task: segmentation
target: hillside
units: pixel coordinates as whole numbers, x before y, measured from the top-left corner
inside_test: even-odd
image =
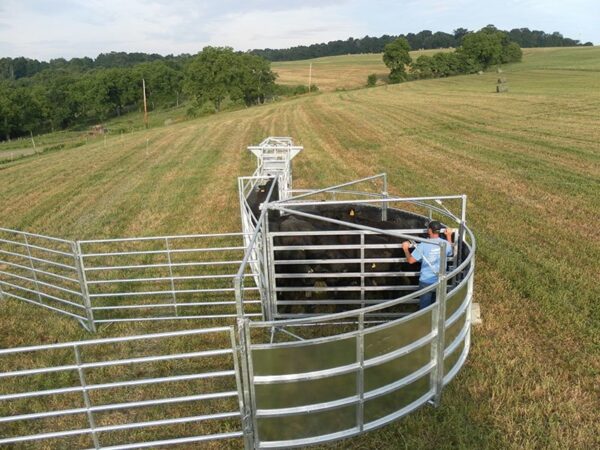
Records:
[[[388,427],[330,448],[384,448],[392,442],[410,448],[595,448],[598,443],[597,375],[600,370],[600,315],[600,249],[594,237],[600,210],[600,47],[525,50],[524,62],[503,68],[511,91],[495,94],[497,73],[421,81],[360,90],[313,95],[107,138],[81,145],[0,166],[0,226],[72,238],[136,236],[240,230],[236,176],[250,174],[256,164],[245,147],[270,135],[291,136],[306,149],[294,162],[294,180],[298,188],[321,186],[387,171],[392,192],[403,196],[464,193],[468,195],[468,220],[478,239],[475,301],[481,304],[484,325],[474,329],[471,354],[465,368],[445,392],[440,409],[425,408]],[[74,321],[7,300],[0,305],[0,347],[89,338]],[[313,63],[313,82],[325,89],[360,86],[371,72],[386,72],[377,54],[319,59]],[[285,81],[305,80],[308,64],[300,62],[273,65]],[[117,324],[101,331],[99,336],[149,331],[151,326]],[[167,330],[166,323],[151,328]]]
[[[280,62],[272,62],[272,68],[278,75],[278,83],[294,85],[299,84],[308,84],[309,66],[312,62],[312,83],[316,84],[320,90],[327,91],[365,87],[368,74],[375,73],[379,79],[384,79],[389,73],[389,69],[384,65],[381,54],[359,54],[318,58],[298,61]],[[598,50],[593,48],[557,48],[524,48],[524,64],[513,65],[509,71],[530,71],[534,69],[579,70],[597,70]],[[411,56],[414,60],[423,54],[431,56],[441,50],[410,51]],[[449,49],[440,51],[453,51]]]

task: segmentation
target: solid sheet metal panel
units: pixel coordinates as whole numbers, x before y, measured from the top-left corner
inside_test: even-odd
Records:
[[[398,411],[426,394],[430,389],[430,375],[426,374],[412,383],[401,388],[376,398],[366,401],[364,407],[364,419],[365,423],[369,423],[394,413]]]
[[[462,285],[449,294],[448,298],[446,302],[446,319],[450,318],[454,312],[458,310],[465,300],[468,293],[468,287],[469,283],[467,279],[462,281]]]
[[[308,340],[306,345],[296,346],[275,346],[271,348],[252,350],[252,358],[254,375],[259,376],[294,374],[323,370],[351,364],[356,362],[356,336],[333,341],[311,344]]]
[[[452,370],[459,360],[464,350],[465,346],[464,340],[452,353],[445,358],[444,363],[444,373],[447,374]]]
[[[261,442],[270,441],[291,440],[323,435],[350,429],[357,427],[356,406],[352,405],[332,410],[309,413],[311,414],[266,418],[258,419],[258,435]]]
[[[321,403],[338,400],[356,395],[357,377],[357,373],[352,373],[317,379],[294,382],[261,385],[259,384],[255,385],[255,396],[258,409],[274,409],[308,405]]]
[[[465,309],[465,311],[451,326],[446,326],[445,339],[445,348],[448,348],[454,341],[464,328],[466,322],[467,312]]]
[[[392,352],[400,348],[408,345],[414,342],[430,333],[432,328],[431,317],[431,313],[426,313],[408,320],[400,320],[393,325],[386,324],[376,327],[370,328],[364,337],[365,355],[365,359],[369,359]],[[376,329],[375,332],[370,330]]]
[[[365,369],[364,376],[364,384],[366,392],[388,385],[401,379],[413,373],[428,364],[431,359],[431,345],[429,344],[421,347],[408,354],[385,363],[370,367]]]

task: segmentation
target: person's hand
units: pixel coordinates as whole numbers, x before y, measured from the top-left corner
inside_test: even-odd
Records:
[[[447,227],[445,231],[445,234],[449,241],[454,231],[452,228],[448,227]]]
[[[404,241],[402,244],[402,248],[406,251],[408,251],[410,247],[410,242],[408,241]]]

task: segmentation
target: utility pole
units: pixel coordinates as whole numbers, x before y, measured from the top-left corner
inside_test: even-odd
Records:
[[[309,68],[309,77],[308,86],[308,90],[309,94],[311,92],[312,76],[312,63],[310,63]]]
[[[148,128],[148,120],[147,105],[146,92],[145,83],[145,79],[142,79],[143,87],[143,92],[144,112],[144,120],[145,128]]]

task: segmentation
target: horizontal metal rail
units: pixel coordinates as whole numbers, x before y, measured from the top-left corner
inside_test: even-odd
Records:
[[[27,232],[9,229],[0,227],[0,231],[5,232],[11,234],[23,235],[24,236],[39,238],[55,242],[58,242],[70,245],[72,245],[73,241],[71,241],[59,238]]]
[[[191,315],[167,316],[163,317],[159,316],[147,317],[118,318],[104,319],[96,319],[95,322],[101,324],[101,323],[132,322],[144,322],[161,321],[184,320],[190,320],[205,319],[209,320],[218,319],[233,319],[238,317],[238,315],[234,313],[229,314],[222,314],[200,315]],[[246,313],[245,316],[250,317],[261,317],[262,313]]]
[[[23,291],[42,296],[49,299],[72,306],[80,308],[85,308],[84,305],[69,301],[44,292],[28,288],[8,282],[0,280],[0,285],[8,286],[15,289]],[[66,311],[61,310],[57,308],[57,311],[66,313]],[[10,294],[10,292],[5,292],[6,295]],[[39,302],[35,302],[33,303],[40,304]]]
[[[276,237],[292,237],[300,235],[305,236],[358,236],[362,235],[369,236],[381,236],[381,231],[359,230],[321,230],[319,231],[293,231],[283,232],[279,231],[270,233],[271,236]],[[401,229],[392,228],[393,231],[408,234],[423,234],[427,232],[427,228],[419,228]]]
[[[85,258],[115,256],[127,256],[159,254],[167,254],[188,253],[211,252],[245,250],[245,247],[241,246],[236,246],[234,247],[208,248],[190,248],[182,249],[160,250],[131,251],[96,253],[87,253],[80,255]]]
[[[157,339],[162,338],[170,338],[183,336],[216,333],[230,331],[230,327],[211,327],[213,328],[187,330],[141,335],[127,336],[112,338],[95,339],[83,341],[75,341],[52,344],[4,349],[0,349],[0,355],[37,351],[64,348],[73,348],[74,346],[83,347],[102,344],[122,343],[131,341]]]
[[[235,288],[216,288],[212,289],[195,289],[173,290],[156,291],[128,292],[89,294],[89,298],[123,297],[155,295],[182,294],[199,293],[231,292],[233,292]],[[259,288],[255,287],[245,287],[245,291],[258,291]]]
[[[33,284],[40,285],[65,292],[80,297],[82,296],[81,292],[76,291],[56,285],[55,285],[26,277],[12,273],[0,270],[0,274],[4,275],[21,280],[33,283]]]
[[[242,437],[243,433],[241,430],[237,432],[231,432],[200,436],[194,436],[147,442],[141,442],[133,444],[110,446],[103,446],[102,450],[126,450],[143,448],[154,447],[156,448],[167,445],[190,444],[209,441],[212,440],[222,440]]]
[[[460,195],[449,195],[447,196],[410,197],[386,197],[375,199],[362,199],[340,200],[327,200],[327,206],[354,204],[381,204],[382,202],[389,203],[411,203],[417,201],[455,200],[462,200],[464,196]],[[278,204],[285,205],[286,208],[293,206],[312,206],[323,205],[323,201],[304,201],[298,202],[298,198],[305,197],[310,194],[303,194],[305,195],[290,198],[290,199],[273,202]],[[318,193],[315,190],[312,194],[313,194]]]
[[[54,261],[49,260],[31,256],[19,253],[12,252],[0,249],[0,253],[3,254],[13,256],[20,257],[25,259],[43,263],[71,270],[76,272],[76,267]]]
[[[79,284],[80,281],[77,279],[58,274],[52,272],[48,272],[34,267],[26,266],[12,262],[0,259],[0,265],[4,265],[28,271],[31,271],[48,276],[54,277],[61,280],[68,281]]]
[[[75,319],[85,321],[86,317],[81,316],[58,308],[50,306],[46,304],[20,296],[16,294],[9,292],[3,291],[3,295],[38,306],[75,318]],[[1,280],[0,284],[4,284]],[[76,307],[76,304],[71,305]]]
[[[68,257],[73,257],[72,253],[43,247],[27,243],[22,242],[3,239],[0,238],[0,242],[3,243],[25,247],[30,249],[34,249]]]
[[[240,237],[248,234],[247,233],[239,232],[230,232],[228,233],[204,234],[172,235],[164,236],[137,237],[127,238],[100,239],[94,240],[79,240],[78,243],[83,244],[115,243],[145,241],[164,241],[164,239],[174,240],[179,239],[209,238],[222,237]]]
[[[363,277],[367,278],[374,277],[405,277],[403,276],[414,277],[419,276],[420,272],[416,272],[355,272],[327,273],[316,272],[304,273],[276,273],[274,278],[293,279],[316,278],[358,278]]]
[[[184,276],[174,276],[156,277],[142,278],[120,279],[96,280],[88,281],[88,285],[106,284],[119,283],[142,282],[167,281],[197,280],[214,279],[231,279],[235,277],[235,274],[217,274],[213,275]],[[245,274],[246,278],[252,276],[252,274]]]
[[[94,310],[108,310],[131,309],[158,308],[173,308],[173,303],[163,303],[159,304],[150,304],[128,305],[104,306],[95,306],[90,309]],[[229,301],[217,301],[195,302],[178,302],[177,306],[181,307],[188,306],[209,306],[232,305],[236,304],[235,300],[231,300]],[[258,304],[262,302],[259,300],[245,300],[244,304]]]
[[[116,270],[139,269],[174,267],[191,267],[200,266],[233,265],[238,266],[243,262],[240,260],[234,260],[230,261],[219,261],[197,262],[192,262],[174,263],[170,264],[166,263],[148,264],[131,265],[99,266],[86,266],[84,271],[109,271]],[[249,261],[253,263],[258,261]]]

